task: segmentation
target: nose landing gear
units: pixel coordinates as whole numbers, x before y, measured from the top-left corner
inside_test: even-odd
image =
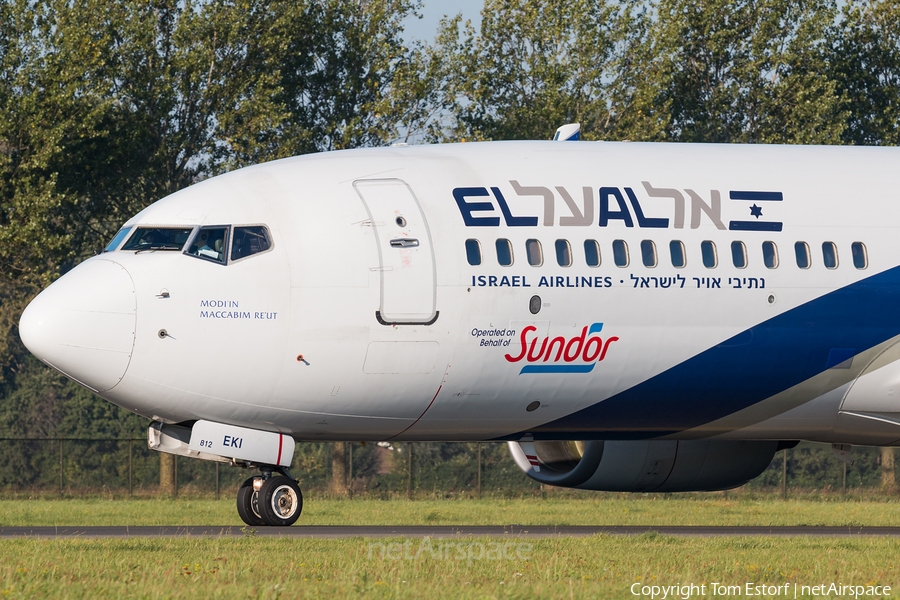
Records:
[[[302,494],[295,480],[283,469],[277,469],[277,476],[272,469],[263,469],[261,475],[247,479],[238,490],[237,499],[237,507],[239,515],[246,524],[252,526],[289,526],[296,522],[302,512]]]

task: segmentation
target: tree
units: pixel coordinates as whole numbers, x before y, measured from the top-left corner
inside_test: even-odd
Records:
[[[348,467],[347,442],[332,442],[332,479],[331,483],[332,493],[340,496],[344,496],[348,494],[350,490],[350,484],[348,474]]]
[[[396,99],[408,97],[406,93],[393,97],[395,75],[409,73],[401,67],[409,63],[410,51],[401,41],[402,20],[414,12],[419,3],[412,0],[368,0],[360,3],[344,0],[298,3],[284,2],[273,32],[279,40],[278,91],[274,98],[285,110],[285,119],[274,129],[281,152],[286,155],[387,144],[397,136],[397,127],[403,118],[405,107]]]
[[[247,0],[225,2],[127,1],[113,5],[95,0],[71,4],[63,0],[17,0],[0,6],[0,270],[0,275],[19,282],[46,285],[64,269],[101,250],[121,223],[148,204],[200,179],[240,166],[304,152],[386,143],[396,135],[397,106],[388,99],[393,66],[408,54],[399,37],[401,20],[416,7],[411,1],[392,0],[307,2]]]
[[[43,406],[54,429],[76,404],[70,385],[28,357],[15,332],[19,313],[39,289],[84,258],[101,251],[123,221],[157,199],[228,169],[305,152],[387,143],[395,137],[407,95],[392,97],[391,82],[397,65],[413,63],[400,39],[400,23],[417,5],[410,0],[329,1],[247,0],[188,2],[127,0],[113,5],[97,0],[13,0],[0,4],[0,324],[0,385],[0,410],[8,413],[7,425],[15,427],[27,406]],[[89,403],[128,414],[88,393]],[[80,433],[97,436],[102,424],[93,421]],[[23,385],[26,380],[44,380],[45,386]],[[42,435],[20,426],[19,435]]]
[[[880,447],[881,471],[881,485],[883,490],[888,493],[892,494],[896,492],[896,488],[894,451],[894,447]]]
[[[111,5],[96,0],[71,4],[60,0],[18,1],[0,7],[0,200],[0,272],[7,301],[1,307],[0,365],[13,368],[23,350],[14,338],[18,314],[37,290],[79,261],[101,250],[122,222],[149,203],[215,171],[221,159],[222,138],[254,138],[266,117],[281,118],[271,90],[274,79],[261,56],[258,44],[271,17],[265,3],[221,3],[184,6],[175,2],[128,2]],[[234,115],[253,115],[236,125]]]
[[[653,12],[640,24],[644,31],[636,38],[620,71],[615,98],[616,134],[634,139],[695,142],[790,143],[838,143],[845,123],[838,91],[825,72],[828,52],[826,36],[837,12],[833,0],[702,0],[661,0],[653,4]]]
[[[453,124],[445,136],[450,139],[548,139],[559,125],[569,122],[593,122],[607,112],[607,81],[611,74],[615,48],[629,28],[630,13],[605,0],[546,0],[540,3],[521,0],[487,0],[479,33],[468,22],[460,34],[460,17],[442,23],[435,51],[442,59],[448,75],[443,77],[448,106],[452,106]],[[593,131],[588,128],[585,132],[589,138]]]
[[[409,64],[409,51],[400,41],[401,23],[417,6],[408,0],[302,2],[249,0],[185,3],[169,0],[149,3],[132,0],[111,6],[98,0],[72,4],[63,0],[17,1],[0,8],[0,67],[0,274],[15,278],[31,273],[44,285],[56,275],[58,265],[78,261],[101,249],[121,223],[147,204],[201,179],[237,167],[306,152],[384,144],[396,137],[398,121],[408,110],[392,96],[391,83],[397,64]]]
[[[836,83],[836,91],[841,97],[847,126],[842,135],[842,142],[863,145],[900,145],[900,2],[892,1],[849,2],[844,6],[842,22],[831,31],[832,50],[828,74]]]
[[[72,78],[71,67],[58,60],[58,54],[44,44],[44,37],[58,37],[62,34],[46,23],[50,6],[34,6],[21,0],[0,8],[0,39],[5,40],[0,47],[0,181],[0,275],[28,282],[48,283],[48,265],[57,264],[69,257],[71,236],[65,215],[76,207],[78,197],[58,184],[60,163],[66,161],[67,143],[96,139],[102,135],[99,124],[102,112],[78,85],[65,85]]]
[[[547,139],[561,123],[579,121],[585,138],[702,142],[895,144],[900,142],[900,10],[897,1],[837,0],[571,0],[487,0],[479,32],[459,18],[444,21],[434,45],[404,45],[401,22],[419,8],[418,0],[278,0],[71,2],[64,0],[10,0],[0,4],[0,410],[5,428],[42,435],[94,435],[98,432],[141,429],[114,408],[58,377],[27,356],[16,335],[17,316],[38,289],[84,258],[99,251],[125,219],[160,197],[229,169],[295,154],[386,144],[422,133],[431,141],[470,139]],[[467,460],[442,448],[435,458],[449,465]],[[327,449],[315,457],[327,469]]]

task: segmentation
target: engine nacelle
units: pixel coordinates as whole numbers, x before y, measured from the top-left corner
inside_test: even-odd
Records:
[[[710,491],[734,488],[756,477],[768,467],[776,451],[785,447],[785,443],[776,441],[760,441],[653,440],[649,441],[557,441],[509,442],[508,446],[517,466],[531,478],[543,484],[597,491],[664,492]]]

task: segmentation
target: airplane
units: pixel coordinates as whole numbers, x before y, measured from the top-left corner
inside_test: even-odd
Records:
[[[489,142],[359,149],[300,156],[243,168],[192,185],[152,204],[126,222],[101,254],[87,259],[37,295],[20,317],[20,338],[37,358],[114,404],[150,419],[149,444],[154,450],[258,469],[237,491],[237,513],[250,526],[288,526],[297,521],[303,496],[289,469],[296,441],[505,441],[518,468],[539,483],[588,490],[667,492],[729,489],[759,476],[777,451],[807,440],[832,444],[836,457],[848,462],[852,445],[900,445],[900,150],[892,148],[577,141],[577,124],[556,135],[557,141]]]

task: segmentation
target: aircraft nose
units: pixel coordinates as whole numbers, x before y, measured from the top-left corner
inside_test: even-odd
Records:
[[[135,288],[132,279],[124,267],[110,260],[94,258],[79,265],[40,293],[25,309],[19,321],[20,336],[27,349],[41,360],[82,384],[98,392],[104,392],[114,387],[124,376],[130,361],[133,347],[136,316]]]

